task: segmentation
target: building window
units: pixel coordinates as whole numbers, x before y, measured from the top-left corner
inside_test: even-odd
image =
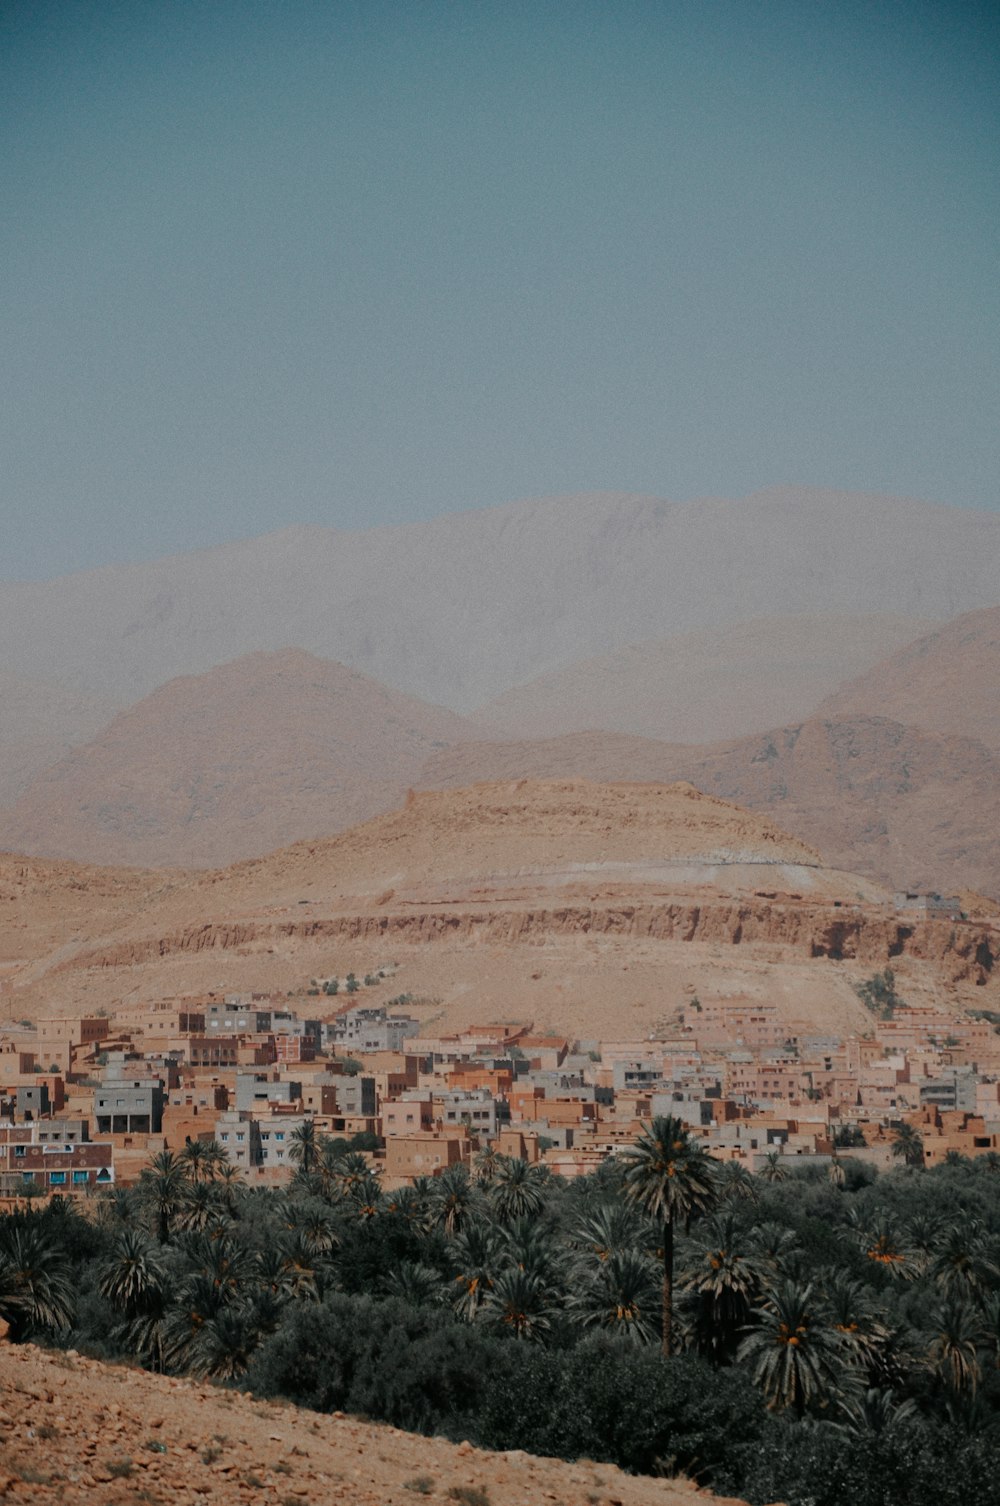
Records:
[[[17,1145],[14,1149],[14,1153],[15,1157],[22,1158],[24,1157],[26,1148],[22,1145]]]
[[[50,1172],[49,1177],[50,1185],[64,1185],[66,1180],[66,1176],[64,1171]]]
[[[84,1170],[75,1170],[72,1175],[72,1180],[74,1185],[85,1185],[88,1181],[88,1172]]]

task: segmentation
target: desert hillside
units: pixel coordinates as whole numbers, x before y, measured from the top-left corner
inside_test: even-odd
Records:
[[[92,918],[60,913],[58,865],[49,865],[53,900],[13,900],[7,914],[24,925],[6,970],[5,1007],[13,1019],[102,1007],[115,1011],[159,997],[212,990],[302,991],[313,977],[390,968],[386,981],[364,995],[374,1003],[406,993],[426,1027],[446,1028],[523,1017],[576,1037],[604,1039],[656,1033],[688,994],[768,1001],[796,1028],[864,1030],[867,1018],[853,985],[891,961],[913,1002],[997,1007],[1000,936],[988,910],[962,926],[908,920],[894,912],[884,891],[862,877],[825,866],[813,849],[770,820],[683,785],[602,784],[566,779],[512,781],[413,795],[403,807],[332,839],[305,842],[208,874],[107,874],[104,889],[134,887],[134,911],[105,899]]]
[[[967,737],[929,733],[879,716],[819,717],[754,736],[699,748],[610,733],[583,733],[529,741],[482,742],[438,751],[423,769],[420,784],[435,788],[459,787],[483,779],[562,778],[578,775],[603,780],[688,781],[698,788],[772,816],[785,829],[819,850],[833,866],[857,872],[891,889],[916,886],[952,893],[971,886],[1000,898],[1000,857],[994,835],[1000,823],[1000,758],[994,750]]]
[[[547,671],[632,644],[771,615],[884,613],[939,619],[997,603],[1000,515],[877,495],[790,487],[762,491],[741,499],[705,498],[682,504],[618,492],[536,499],[399,526],[350,533],[310,526],[142,565],[105,567],[44,583],[0,583],[0,634],[6,667],[28,677],[57,680],[130,703],[177,675],[200,672],[251,652],[295,644],[434,702],[465,711]]]
[[[916,638],[927,626],[920,618],[884,615],[803,615],[772,617],[677,635],[658,641],[629,645],[610,654],[582,660],[507,691],[475,712],[471,719],[489,733],[516,738],[547,738],[599,728],[685,744],[709,743],[765,731],[811,715],[820,699]]]
[[[110,698],[80,694],[61,685],[34,681],[0,668],[0,810],[13,803],[39,771],[55,763],[77,745],[87,741],[112,719],[119,708]]]
[[[830,696],[820,709],[822,714],[830,717],[881,716],[893,718],[933,732],[971,737],[1000,750],[1000,605],[980,611],[965,614],[903,647]],[[994,563],[1000,576],[1000,555]]]
[[[285,1404],[256,1401],[241,1392],[97,1362],[74,1353],[58,1354],[25,1345],[4,1347],[0,1376],[0,1424],[3,1430],[0,1487],[4,1500],[72,1506],[131,1506],[135,1503],[211,1502],[213,1506],[248,1506],[261,1500],[303,1503],[307,1506],[410,1506],[417,1499],[441,1502],[482,1499],[494,1506],[542,1506],[551,1501],[588,1501],[597,1506],[707,1506],[721,1501],[687,1481],[627,1476],[612,1465],[534,1458],[520,1451],[498,1454],[336,1414],[326,1416]]]
[[[261,852],[303,836],[341,830],[397,803],[428,757],[439,747],[476,734],[455,714],[392,690],[363,675],[297,650],[249,656],[200,675],[174,680],[114,719],[97,737],[36,778],[10,811],[0,814],[0,843],[12,850],[70,857],[91,863],[212,866]]]

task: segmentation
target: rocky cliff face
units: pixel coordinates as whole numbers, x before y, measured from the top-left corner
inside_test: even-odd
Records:
[[[987,984],[1000,955],[1000,928],[985,922],[904,922],[886,912],[781,902],[763,896],[746,902],[584,905],[523,909],[456,909],[426,913],[368,913],[298,921],[206,923],[161,936],[119,943],[79,954],[61,965],[74,968],[127,968],[174,955],[207,951],[265,950],[277,943],[398,942],[409,945],[449,943],[517,945],[573,934],[772,949],[800,957],[855,961],[877,969],[902,956],[936,964],[947,981]]]

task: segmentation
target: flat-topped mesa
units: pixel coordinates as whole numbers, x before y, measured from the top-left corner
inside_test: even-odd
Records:
[[[855,901],[860,895],[877,904],[885,897],[875,886],[825,867],[819,854],[763,816],[702,793],[689,784],[600,783],[583,779],[525,780],[488,782],[455,790],[412,792],[403,807],[326,841],[304,842],[207,877],[213,911],[231,886],[245,904],[302,895],[337,909],[389,889],[411,903],[441,899],[482,901],[495,893],[499,899],[515,890],[613,891],[642,897],[654,891],[686,893],[707,888],[730,894],[751,893],[761,888]]]

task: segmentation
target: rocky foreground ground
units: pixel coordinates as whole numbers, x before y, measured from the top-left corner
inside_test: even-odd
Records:
[[[579,1506],[726,1506],[687,1481],[631,1477],[608,1465],[536,1458],[521,1452],[494,1453],[362,1422],[342,1414],[320,1415],[288,1405],[257,1401],[232,1390],[100,1363],[75,1354],[54,1354],[32,1346],[0,1346],[0,1499],[69,1506],[278,1506],[407,1506],[422,1499],[468,1506]]]

